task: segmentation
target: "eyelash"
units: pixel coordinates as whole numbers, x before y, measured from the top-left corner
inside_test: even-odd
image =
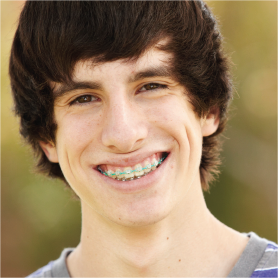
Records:
[[[147,84],[146,84],[142,87],[140,88],[139,93],[141,89],[147,86],[154,85],[158,87],[153,89],[147,90],[145,91],[153,91],[159,89],[167,89],[168,88],[167,85],[156,83],[149,83]]]
[[[70,106],[73,105],[84,105],[88,104],[92,102],[92,98],[98,99],[98,98],[92,95],[82,95],[78,97],[71,102],[70,101]],[[154,91],[160,89],[166,89],[168,88],[167,85],[156,83],[147,83],[138,90],[139,92],[148,91]],[[78,99],[85,98],[85,97],[90,98],[90,101],[86,101],[83,103],[78,102]],[[141,89],[147,86],[152,86],[150,85],[154,85],[157,87],[152,89],[147,90],[143,90]]]
[[[82,95],[78,97],[71,102],[70,101],[70,106],[73,105],[84,105],[88,104],[92,102],[92,98],[95,98],[97,100],[98,98],[92,95]],[[82,99],[80,98],[86,98],[84,97],[88,98],[89,96],[90,100],[91,101],[86,102],[88,101],[86,101],[83,103],[78,102],[78,100]]]

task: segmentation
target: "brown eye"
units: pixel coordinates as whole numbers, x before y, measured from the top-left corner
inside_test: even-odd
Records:
[[[138,90],[141,92],[146,91],[155,91],[157,89],[166,89],[167,87],[167,86],[163,84],[153,83],[149,83],[147,84],[140,88],[142,89]]]
[[[151,90],[155,89],[159,87],[159,84],[153,83],[149,83],[151,84],[147,84],[143,87],[147,90]]]
[[[84,96],[82,96],[77,98],[76,100],[78,103],[82,103],[89,102],[91,101],[92,97],[88,95]]]

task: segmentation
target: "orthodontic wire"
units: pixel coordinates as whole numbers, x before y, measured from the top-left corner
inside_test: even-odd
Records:
[[[153,164],[153,165],[148,164],[148,165],[140,170],[141,171],[145,170],[146,169],[150,169],[151,167],[160,165],[166,157],[162,158],[158,161],[159,162]],[[125,172],[118,172],[117,174],[120,175],[125,174],[129,174],[133,172],[139,172],[135,169],[133,170],[126,170],[129,172],[123,171]],[[107,173],[103,171],[99,168],[99,171],[103,174],[107,176],[109,176]],[[114,173],[110,175],[111,176],[117,175],[115,174],[117,173]]]

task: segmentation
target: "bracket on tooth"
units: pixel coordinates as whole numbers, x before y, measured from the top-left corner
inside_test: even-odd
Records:
[[[139,166],[134,170],[137,172],[143,171],[142,170],[142,168],[143,167]]]
[[[153,165],[149,164],[145,165],[147,166],[143,168],[142,167],[138,167],[134,170],[127,170],[123,172],[118,171],[118,170],[114,173],[113,174],[111,170],[109,170],[106,172],[102,171],[99,166],[98,169],[102,174],[103,174],[110,177],[116,175],[117,177],[124,174],[129,174],[133,172],[138,172],[142,171],[146,169],[151,169],[152,167],[156,167],[162,163],[165,158],[166,157],[162,158],[158,161],[155,161]],[[137,176],[139,177],[135,177],[132,179],[137,179],[141,177],[141,176]],[[125,181],[125,179],[121,179],[115,178],[118,180]],[[145,175],[141,175],[143,176]]]

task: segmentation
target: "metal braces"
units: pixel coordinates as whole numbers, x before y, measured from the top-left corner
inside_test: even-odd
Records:
[[[163,157],[165,158],[161,158],[159,161],[155,161],[155,163],[153,165],[149,164],[147,164],[144,168],[140,167],[135,168],[137,169],[131,170],[127,170],[123,172],[117,171],[115,173],[111,174],[103,171],[99,168],[98,169],[101,173],[109,177],[114,176],[114,175],[119,176],[123,174],[129,174],[134,172],[138,172],[142,171],[146,169],[151,169],[151,167],[157,166],[161,164],[165,159],[167,157]]]

